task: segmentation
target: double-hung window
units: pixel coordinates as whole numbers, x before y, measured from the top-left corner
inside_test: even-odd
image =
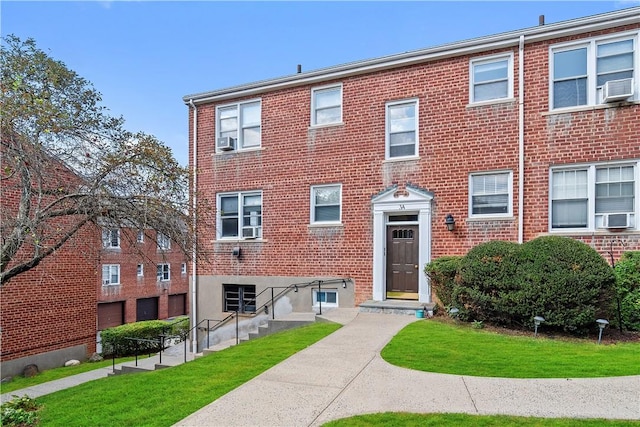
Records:
[[[474,103],[511,98],[513,97],[513,77],[512,54],[507,55],[497,56],[486,58],[473,59],[470,64],[470,102]]]
[[[261,146],[261,100],[253,100],[249,101],[227,105],[217,107],[216,112],[217,121],[216,126],[217,131],[216,135],[217,139],[216,152],[235,150],[239,150],[257,148]]]
[[[170,264],[166,263],[162,263],[157,265],[157,280],[160,281],[169,281],[170,279]]]
[[[551,48],[550,72],[551,92],[551,109],[556,109],[603,104],[610,101],[606,96],[611,96],[611,93],[605,93],[604,87],[607,82],[611,85],[615,84],[620,94],[637,92],[638,86],[638,70],[640,62],[638,52],[638,32],[621,36],[593,39],[576,43],[555,46]],[[617,100],[626,99],[623,94],[622,98],[613,98]]]
[[[157,245],[160,250],[169,250],[171,247],[171,241],[169,237],[162,233],[158,232],[157,235]]]
[[[245,239],[262,238],[262,192],[240,192],[238,193],[228,193],[218,195],[218,220],[217,222],[218,238],[222,239],[229,238],[237,239],[240,238]]]
[[[120,248],[120,233],[119,229],[102,229],[102,234],[103,248]]]
[[[550,199],[551,230],[569,229],[584,230],[623,228],[636,228],[639,208],[638,203],[638,161],[631,163],[609,164],[600,164],[571,167],[555,168],[551,170],[551,191]]]
[[[417,133],[418,125],[418,100],[404,100],[406,101],[390,102],[386,104],[386,159],[409,157],[413,157],[417,156],[418,150],[418,137]]]
[[[137,277],[143,277],[144,275],[144,265],[142,264],[137,264]]]
[[[120,285],[120,264],[106,264],[102,266],[102,282],[103,286],[112,285]]]
[[[323,125],[338,124],[342,122],[342,85],[334,85],[325,87],[313,88],[311,94],[311,125],[316,126]]]
[[[341,222],[341,184],[333,184],[331,185],[320,185],[311,187],[311,224],[336,224]]]
[[[469,189],[469,211],[470,217],[499,216],[512,216],[512,172],[508,171],[502,171],[500,172],[478,173],[470,174]]]

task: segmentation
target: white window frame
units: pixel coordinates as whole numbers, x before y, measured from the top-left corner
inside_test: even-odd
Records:
[[[168,263],[161,263],[157,264],[157,281],[165,282],[171,280],[171,271],[170,264]]]
[[[488,171],[469,173],[469,180],[468,203],[468,212],[469,218],[498,218],[513,217],[513,172],[510,170],[500,170],[498,171]],[[507,213],[499,213],[473,214],[473,197],[474,195],[473,178],[479,176],[485,176],[488,175],[508,175],[507,189],[508,193],[507,209]]]
[[[634,47],[633,52],[634,59],[633,66],[633,81],[634,95],[628,100],[635,101],[640,99],[639,91],[640,89],[640,31],[633,31],[586,39],[553,45],[549,47],[549,111],[558,111],[591,107],[601,105],[608,105],[602,100],[601,86],[597,86],[597,45],[604,44],[627,40],[633,40]],[[554,68],[555,53],[574,50],[585,48],[587,56],[586,89],[586,103],[573,106],[554,107],[554,85],[555,81]]]
[[[221,115],[221,111],[224,110],[235,108],[236,112],[236,124],[234,140],[234,146],[232,151],[242,151],[259,149],[262,145],[262,100],[258,98],[227,104],[216,106],[216,117],[215,121],[216,129],[215,135],[216,151],[218,153],[223,153],[228,152],[218,149],[217,144],[218,138],[222,137]],[[242,113],[242,108],[256,103],[259,109],[260,121],[259,125],[257,126],[253,123],[247,123],[245,117]],[[255,127],[259,127],[259,135],[260,135],[258,144],[253,145],[249,145],[245,142],[242,130],[248,128],[253,128]]]
[[[310,196],[310,223],[316,225],[330,225],[341,224],[342,220],[342,184],[328,184],[316,185],[311,187]],[[333,189],[337,190],[338,194],[338,219],[334,220],[326,221],[321,221],[316,219],[316,209],[319,205],[316,205],[316,191],[320,189]],[[334,204],[325,206],[335,206]]]
[[[556,233],[568,232],[571,233],[582,232],[607,231],[607,228],[601,228],[602,214],[597,214],[595,206],[596,198],[596,170],[604,168],[612,168],[624,166],[633,166],[634,170],[634,209],[632,219],[633,225],[626,230],[636,230],[640,229],[640,160],[635,159],[630,161],[606,162],[568,165],[549,168],[549,198],[548,203],[549,231]],[[553,227],[553,214],[552,210],[553,196],[553,176],[554,172],[567,171],[579,171],[587,171],[587,226],[569,228]]]
[[[143,243],[144,241],[144,230],[138,230],[136,240],[137,243]]]
[[[312,127],[319,126],[324,126],[337,125],[342,124],[343,120],[343,87],[341,83],[337,84],[328,85],[317,87],[311,89],[311,120],[310,122]],[[335,89],[339,89],[340,93],[340,101],[338,104],[332,105],[328,107],[324,107],[323,109],[334,108],[338,107],[340,111],[339,117],[336,121],[332,121],[319,123],[317,120],[317,112],[320,110],[317,105],[317,93],[333,90],[337,90]]]
[[[137,277],[143,277],[144,275],[144,264],[137,264],[137,268],[136,271]]]
[[[419,153],[419,100],[415,98],[392,101],[385,103],[385,160],[395,160],[414,159],[418,157]],[[405,104],[413,104],[414,108],[414,127],[413,129],[415,137],[414,144],[414,154],[406,156],[391,156],[391,128],[390,109],[397,106],[403,105]]]
[[[170,250],[171,248],[171,239],[166,235],[160,232],[157,232],[156,238],[157,240],[157,244],[158,250],[165,251]]]
[[[103,228],[102,233],[102,238],[103,248],[110,249],[115,249],[120,248],[120,230],[116,228]],[[116,245],[113,245],[114,237],[115,237]],[[115,236],[114,235],[115,232]]]
[[[263,191],[257,190],[255,191],[248,191],[221,193],[217,194],[216,231],[216,236],[217,240],[247,240],[251,238],[243,237],[243,228],[257,227],[257,235],[256,239],[262,239],[264,204]],[[223,230],[222,224],[223,222],[223,213],[221,209],[221,198],[237,197],[237,202],[238,210],[237,215],[227,217],[230,219],[237,217],[238,225],[237,236],[222,236]],[[255,216],[255,220],[250,215],[249,220],[249,225],[244,225],[244,201],[246,197],[251,197],[254,196],[260,196],[260,214]],[[256,221],[256,225],[251,223]]]
[[[187,273],[187,264],[183,262],[181,265],[181,273],[182,275],[186,275]]]
[[[320,305],[318,299],[318,295],[321,291],[325,295],[325,301],[327,298],[327,293],[335,294],[335,299],[336,299],[335,303],[331,302],[322,301],[322,307],[339,307],[339,294],[337,289],[324,289],[324,288],[320,291],[319,289],[313,289],[312,300],[312,307],[319,307]]]
[[[470,104],[484,104],[500,102],[506,100],[513,99],[514,95],[514,79],[513,52],[508,52],[510,53],[484,57],[472,58],[469,67],[469,100]],[[476,85],[490,83],[488,82],[476,82],[476,75],[475,70],[476,66],[501,62],[507,60],[507,75],[505,79],[494,80],[494,82],[505,80],[507,81],[507,92],[505,96],[488,99],[478,100],[475,99],[475,90]]]
[[[120,285],[121,274],[120,273],[120,264],[102,264],[102,285],[105,286]],[[107,276],[108,274],[108,279],[105,279],[105,269],[108,269]],[[112,280],[115,274],[117,277],[117,281]]]

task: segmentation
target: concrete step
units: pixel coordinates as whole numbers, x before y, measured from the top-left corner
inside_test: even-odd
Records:
[[[433,316],[433,312],[435,305],[434,303],[427,303],[410,300],[398,300],[389,299],[382,301],[377,301],[371,300],[364,302],[359,305],[359,312],[367,312],[393,314],[412,315],[419,317],[428,317]]]

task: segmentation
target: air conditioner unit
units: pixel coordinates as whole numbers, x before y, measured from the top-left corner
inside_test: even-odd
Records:
[[[626,213],[612,213],[608,214],[603,214],[603,227],[611,229],[625,228],[629,228],[631,225],[631,221],[630,214]]]
[[[255,239],[259,237],[259,228],[257,227],[244,227],[242,230],[242,237],[246,239]]]
[[[625,100],[633,95],[633,80],[631,77],[626,79],[612,80],[605,82],[602,88],[602,92],[603,100],[605,103]]]
[[[223,151],[229,151],[234,149],[235,138],[229,137],[221,137],[217,139],[217,146],[218,150]]]
[[[110,283],[110,281],[108,280],[103,280],[103,286],[105,285],[109,285]]]

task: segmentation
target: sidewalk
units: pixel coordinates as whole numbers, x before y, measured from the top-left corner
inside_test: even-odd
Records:
[[[500,414],[547,417],[640,419],[640,376],[593,379],[503,379],[427,373],[392,366],[381,359],[379,352],[398,331],[416,319],[411,316],[368,313],[357,313],[356,317],[345,326],[319,342],[296,354],[179,422],[175,426],[318,426],[328,421],[360,414],[393,411],[422,413],[439,412],[455,412],[473,414]]]

